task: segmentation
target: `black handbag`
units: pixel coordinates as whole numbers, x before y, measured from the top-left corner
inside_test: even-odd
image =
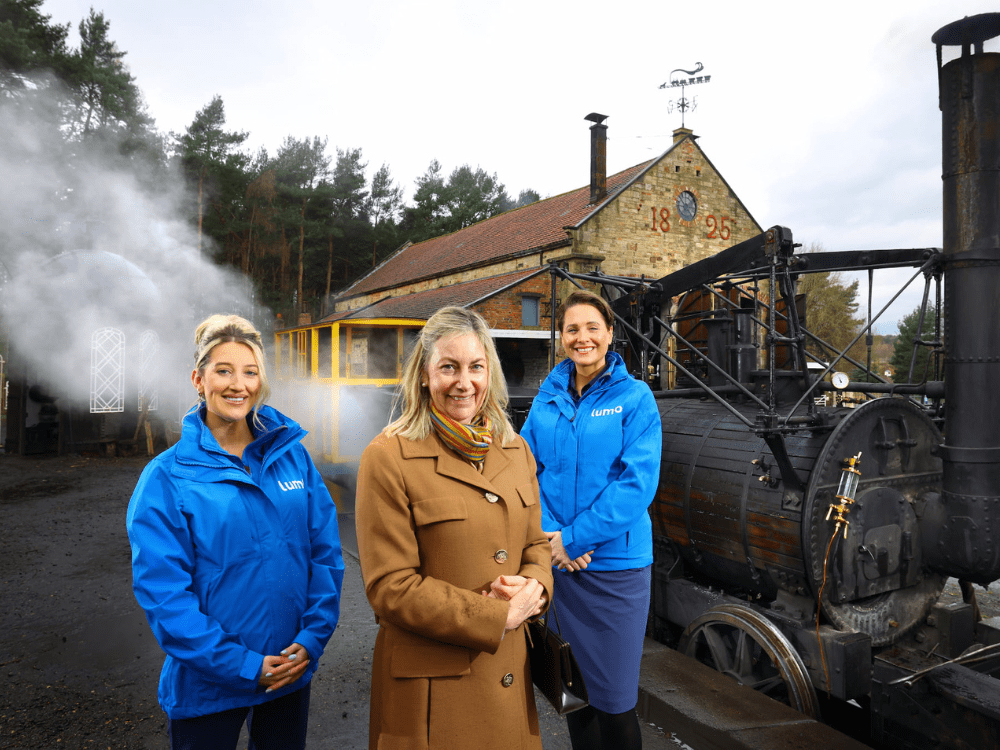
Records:
[[[526,633],[531,673],[533,682],[553,706],[559,715],[564,715],[589,706],[587,690],[580,670],[569,643],[562,638],[559,632],[549,628],[549,616],[554,617],[557,629],[559,626],[554,607],[550,605],[549,614],[545,619],[527,623]]]

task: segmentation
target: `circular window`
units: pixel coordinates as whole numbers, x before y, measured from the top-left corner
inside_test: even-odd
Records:
[[[678,213],[683,220],[688,221],[692,221],[695,217],[697,213],[697,201],[693,193],[689,191],[683,191],[677,196],[676,205]]]

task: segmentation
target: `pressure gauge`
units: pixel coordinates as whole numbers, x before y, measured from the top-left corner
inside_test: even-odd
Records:
[[[846,373],[837,371],[833,373],[831,380],[834,387],[840,390],[845,389],[849,383],[849,377]]]

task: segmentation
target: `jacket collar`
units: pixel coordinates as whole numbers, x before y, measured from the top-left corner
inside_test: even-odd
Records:
[[[221,448],[204,422],[205,404],[203,403],[185,414],[182,425],[182,437],[177,446],[176,457],[180,463],[212,469],[227,469],[236,468],[233,458]],[[304,436],[305,432],[297,423],[270,406],[264,405],[257,411],[264,430],[251,426],[255,438],[247,450],[258,450],[267,464],[287,447]]]
[[[522,443],[518,440],[513,441],[505,447],[499,447],[494,443],[487,453],[481,473],[468,462],[461,458],[444,444],[437,435],[433,433],[421,440],[400,439],[402,457],[406,459],[417,458],[436,458],[436,470],[438,474],[488,490],[494,489],[493,480],[511,465],[512,459],[508,451],[515,450],[522,450]]]
[[[571,359],[567,358],[556,365],[542,384],[539,391],[539,395],[543,395],[550,401],[565,403],[570,410],[574,409],[573,399],[567,387],[570,378],[574,371],[575,365]],[[592,394],[601,391],[626,378],[631,377],[621,356],[617,352],[609,351],[607,355],[607,367],[597,380],[586,390],[582,398],[586,398]]]

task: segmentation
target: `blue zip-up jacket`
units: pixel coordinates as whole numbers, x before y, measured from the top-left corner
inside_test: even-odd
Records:
[[[310,680],[338,620],[344,568],[334,503],[301,441],[306,431],[270,406],[262,406],[258,412],[264,427],[244,452],[243,461],[222,450],[203,421],[204,404],[184,417],[181,440],[146,466],[130,500],[126,523],[132,550],[133,590],[165,655],[157,698],[170,719],[192,718],[237,707],[252,706],[299,689]],[[265,654],[276,654],[294,642],[307,649],[311,661],[304,676],[292,684],[266,694],[257,683]]]
[[[562,531],[562,544],[571,560],[594,549],[587,571],[620,570],[643,567],[652,563],[652,528],[648,510],[658,485],[662,440],[660,416],[652,392],[646,384],[632,377],[618,353],[608,352],[606,370],[584,392],[578,403],[569,389],[576,365],[568,358],[555,367],[543,383],[521,431],[536,459],[542,506],[542,528],[546,531]]]

